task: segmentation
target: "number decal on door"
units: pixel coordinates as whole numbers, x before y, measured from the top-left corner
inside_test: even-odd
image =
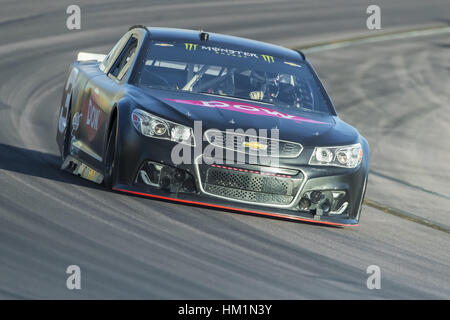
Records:
[[[74,84],[77,78],[79,71],[77,68],[73,68],[67,80],[66,86],[65,89],[65,96],[66,98],[63,105],[62,104],[60,114],[58,126],[60,132],[63,133],[67,125],[67,119],[72,93],[73,84]]]

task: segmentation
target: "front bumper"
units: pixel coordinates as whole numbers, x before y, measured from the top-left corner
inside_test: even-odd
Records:
[[[205,164],[201,155],[192,148],[191,160],[190,164],[173,165],[172,149],[175,143],[169,141],[153,139],[142,136],[134,130],[125,130],[119,137],[118,145],[117,174],[113,189],[117,191],[130,193],[136,195],[174,201],[183,203],[239,212],[338,226],[350,226],[358,224],[361,204],[363,200],[368,171],[368,159],[364,159],[360,166],[354,169],[312,166],[307,164],[313,148],[305,148],[299,157],[294,159],[280,159],[277,167],[256,164],[251,166],[239,164]],[[181,171],[185,177],[192,177],[194,189],[187,192],[181,183],[164,182],[163,186],[153,183],[149,185],[140,178],[140,172],[148,161],[159,166]],[[232,176],[226,175],[219,179],[210,172],[224,170],[231,171]],[[320,198],[314,204],[312,192],[319,192]],[[309,208],[305,209],[304,197],[311,201]],[[281,192],[273,186],[283,186],[286,193]],[[330,206],[328,210],[324,204],[328,199]],[[262,172],[265,177],[255,177]],[[227,177],[231,177],[231,183]],[[252,187],[241,187],[251,185]]]

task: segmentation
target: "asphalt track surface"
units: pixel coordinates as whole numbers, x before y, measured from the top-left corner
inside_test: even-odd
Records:
[[[194,28],[248,37],[292,47],[304,44],[377,32],[365,30],[365,1],[234,1],[200,2],[92,1],[81,2],[82,30],[67,31],[65,10],[71,1],[0,1],[0,298],[75,299],[83,298],[278,299],[385,299],[450,299],[450,239],[448,233],[385,212],[372,206],[364,206],[359,228],[335,228],[193,207],[109,192],[101,187],[61,171],[55,140],[57,117],[67,67],[79,51],[107,52],[130,25],[141,23],[151,26]],[[341,49],[316,52],[309,55],[343,119],[358,128],[370,143],[372,169],[366,198],[387,207],[429,220],[445,229],[450,225],[450,60],[450,33],[364,44],[354,44]],[[449,22],[450,6],[449,0],[413,1],[377,1],[382,9],[383,31]],[[80,265],[82,289],[70,291],[66,287],[68,265]],[[368,265],[378,265],[381,270],[381,290],[369,290],[366,286]]]

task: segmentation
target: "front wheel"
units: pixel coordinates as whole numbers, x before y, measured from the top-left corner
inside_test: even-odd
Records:
[[[64,138],[61,156],[61,159],[63,163],[66,159],[66,157],[70,154],[71,140],[72,136],[71,135],[72,128],[71,121],[71,112],[70,107],[67,112],[66,125],[66,127],[64,133]]]
[[[117,121],[115,121],[111,129],[109,134],[107,147],[105,155],[104,166],[104,184],[106,188],[111,189],[112,187],[115,175],[115,167],[116,145],[117,125]]]
[[[359,222],[362,209],[364,200],[367,187],[368,181],[368,177],[366,177],[363,187],[363,189],[361,193],[361,197],[359,206],[357,210],[356,219]]]

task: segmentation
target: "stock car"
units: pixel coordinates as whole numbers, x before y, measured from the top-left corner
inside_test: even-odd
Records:
[[[357,130],[339,118],[332,102],[313,68],[302,52],[258,41],[202,31],[166,28],[150,28],[139,25],[130,28],[106,55],[80,52],[70,67],[64,88],[57,127],[57,141],[62,159],[62,169],[118,192],[231,211],[339,226],[358,226],[369,171],[369,145]]]

